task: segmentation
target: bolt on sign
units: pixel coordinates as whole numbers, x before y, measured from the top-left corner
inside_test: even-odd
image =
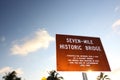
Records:
[[[56,60],[57,66],[57,70],[60,71],[90,71],[88,70],[97,71],[111,71],[106,55],[101,42],[100,38],[96,37],[77,36],[71,35],[56,34],[56,54],[57,62]]]

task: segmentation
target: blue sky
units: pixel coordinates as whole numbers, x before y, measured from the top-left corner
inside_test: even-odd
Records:
[[[100,37],[108,59],[112,71],[108,73],[112,80],[120,79],[119,74],[120,76],[120,61],[119,63],[120,57],[119,59],[120,53],[119,55],[120,49],[119,45],[120,43],[120,1],[118,0],[0,0],[0,76],[1,80],[4,73],[12,70],[16,70],[22,78],[23,78],[27,80],[40,80],[43,76],[47,77],[47,71],[51,70],[56,69],[56,56],[55,35],[58,34],[67,34],[74,35],[87,36]],[[81,72],[60,72],[60,73],[65,79],[66,80],[74,80],[71,78],[73,78],[77,80],[81,79]],[[99,74],[95,72],[89,73],[88,74],[88,78],[92,73],[92,78],[91,79],[95,80],[95,78]],[[94,73],[96,73],[97,74],[93,76]],[[67,76],[70,75],[72,76]]]

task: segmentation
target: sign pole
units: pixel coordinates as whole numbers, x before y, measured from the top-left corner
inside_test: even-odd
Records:
[[[87,73],[83,72],[82,73],[83,80],[88,80],[87,75]]]

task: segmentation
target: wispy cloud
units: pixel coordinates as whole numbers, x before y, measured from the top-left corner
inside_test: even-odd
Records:
[[[18,75],[22,75],[24,73],[21,68],[18,68],[15,70]]]
[[[118,12],[120,10],[120,6],[116,6],[115,8],[115,12]]]
[[[115,80],[120,79],[119,75],[120,77],[120,67],[114,70],[111,70],[113,71],[109,73],[109,75],[111,79],[111,80]]]
[[[12,70],[11,69],[10,67],[5,67],[1,69],[0,70],[0,74],[6,73]]]
[[[120,35],[120,19],[116,21],[115,21],[112,26],[113,31],[118,34]]]
[[[46,30],[39,30],[35,32],[34,35],[34,36],[28,38],[30,39],[23,41],[18,40],[17,43],[14,44],[11,49],[12,53],[12,54],[16,55],[17,54],[22,55],[26,55],[32,52],[34,52],[42,48],[48,48],[49,45],[51,41],[54,41],[54,37],[50,36]],[[22,43],[23,44],[18,44],[18,43]]]
[[[120,73],[120,67],[112,71],[112,74],[115,74]]]
[[[0,42],[3,42],[7,39],[3,36],[0,37]]]
[[[4,67],[0,69],[0,75],[13,71],[13,70],[17,72],[16,73],[19,75],[22,75],[23,73],[22,69],[20,69],[22,68],[14,69],[10,67]]]

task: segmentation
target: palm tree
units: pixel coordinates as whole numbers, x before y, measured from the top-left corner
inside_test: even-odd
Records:
[[[108,78],[108,75],[103,75],[105,74],[101,72],[99,76],[97,76],[97,80],[110,80],[110,78]]]
[[[20,80],[22,79],[17,77],[17,74],[14,70],[13,72],[9,73],[11,72],[7,73],[5,74],[7,75],[3,76],[3,78],[5,80]]]
[[[59,73],[58,73],[54,70],[53,70],[49,72],[49,77],[48,75],[47,80],[63,80],[63,77],[57,75],[59,75]]]

